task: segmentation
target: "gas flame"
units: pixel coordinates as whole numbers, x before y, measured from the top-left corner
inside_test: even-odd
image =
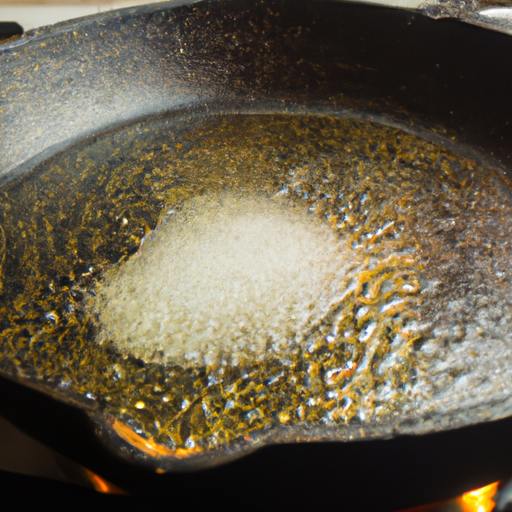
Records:
[[[500,482],[495,482],[485,486],[465,493],[457,498],[452,500],[429,504],[399,511],[397,512],[444,512],[448,510],[456,512],[490,512],[495,508],[495,503],[493,499],[497,491]]]
[[[457,500],[463,512],[491,512],[495,505],[495,503],[492,498],[495,496],[499,482],[495,482],[485,486],[465,493]]]
[[[84,468],[87,475],[94,489],[98,492],[107,494],[111,494],[126,495],[127,493],[110,482],[91,471],[86,468]]]

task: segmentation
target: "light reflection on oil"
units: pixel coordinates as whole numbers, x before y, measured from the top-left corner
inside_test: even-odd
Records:
[[[202,466],[213,453],[230,458],[248,447],[283,440],[306,440],[315,428],[327,440],[351,440],[361,436],[388,436],[407,428],[408,433],[459,426],[503,413],[493,397],[508,396],[507,384],[512,376],[512,350],[502,350],[512,319],[512,205],[511,184],[495,172],[416,136],[362,120],[316,116],[232,116],[202,119],[165,120],[116,131],[52,157],[21,182],[2,187],[0,215],[0,369],[6,374],[29,376],[41,389],[52,390],[64,399],[83,397],[84,405],[100,408],[106,440],[135,458],[144,457],[155,471]],[[108,273],[139,258],[164,232],[163,216],[178,212],[168,226],[180,227],[178,216],[193,212],[192,202],[227,195],[233,198],[259,198],[250,210],[258,220],[263,203],[287,204],[285,219],[297,219],[287,209],[294,205],[336,234],[336,242],[347,239],[348,280],[322,296],[328,302],[312,301],[322,314],[301,306],[307,329],[286,329],[276,350],[264,335],[264,358],[250,357],[255,341],[242,335],[236,352],[218,336],[220,351],[187,358],[177,348],[175,353],[121,351],[120,336],[101,336],[102,319],[86,307]],[[153,311],[176,319],[182,308],[167,307],[168,301],[158,301]],[[291,226],[269,248],[272,255],[285,235],[296,236]],[[189,267],[191,259],[180,256],[173,268]],[[192,313],[205,311],[203,293]],[[277,334],[280,326],[265,322],[259,324]],[[311,266],[297,276],[310,282]],[[166,291],[181,288],[164,286],[158,275],[155,283]],[[277,306],[281,305],[281,287],[276,287]],[[221,272],[232,272],[220,257]],[[285,277],[291,266],[286,264],[278,273]],[[254,283],[242,275],[251,293]],[[239,230],[242,240],[249,230]]]

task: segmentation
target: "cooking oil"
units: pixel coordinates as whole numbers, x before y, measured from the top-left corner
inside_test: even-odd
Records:
[[[61,398],[94,409],[118,439],[146,457],[169,469],[178,460],[197,460],[215,453],[221,458],[274,440],[328,439],[344,440],[457,426],[508,414],[507,389],[512,357],[508,342],[512,317],[510,281],[512,210],[509,182],[500,173],[404,130],[353,118],[295,115],[225,115],[205,117],[164,118],[119,129],[66,149],[0,190],[0,368]]]

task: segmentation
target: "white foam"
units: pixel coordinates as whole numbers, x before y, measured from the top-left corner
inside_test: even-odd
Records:
[[[305,207],[298,206],[285,199],[248,196],[221,195],[196,198],[166,219],[145,241],[144,245],[136,255],[110,272],[99,286],[99,296],[94,305],[102,327],[102,336],[113,340],[120,349],[148,360],[160,357],[164,360],[202,362],[227,356],[235,360],[245,357],[260,358],[270,351],[284,350],[298,340],[306,326],[324,314],[346,286],[346,260],[349,252],[345,243],[328,223],[312,216]]]

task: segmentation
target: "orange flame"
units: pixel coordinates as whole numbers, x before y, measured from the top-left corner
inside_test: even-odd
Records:
[[[113,484],[91,471],[86,468],[84,468],[89,479],[91,483],[96,491],[107,494],[111,494],[126,495],[127,493]]]
[[[496,494],[499,482],[495,482],[486,486],[465,493],[461,496],[452,500],[424,505],[417,507],[402,510],[397,512],[441,512],[449,509],[462,512],[491,512],[495,505],[493,498]]]
[[[495,503],[492,498],[495,496],[499,482],[495,482],[493,483],[478,489],[465,493],[457,500],[463,512],[491,512],[495,505]]]

